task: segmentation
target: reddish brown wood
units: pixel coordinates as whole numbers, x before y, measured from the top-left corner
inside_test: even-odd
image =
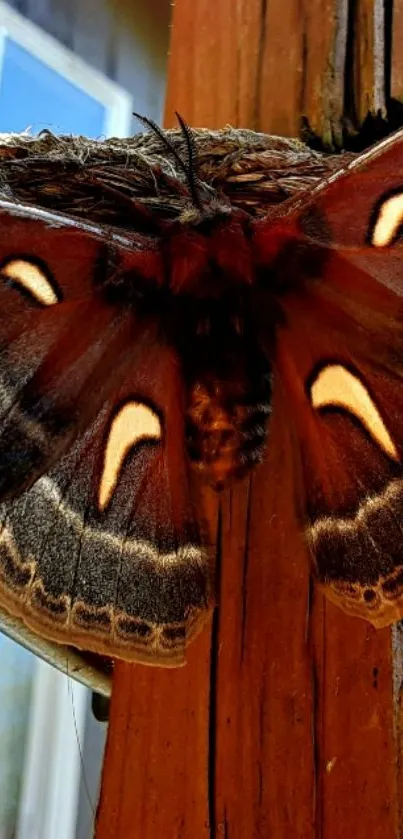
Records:
[[[396,741],[396,757],[395,762],[397,770],[398,821],[401,834],[403,823],[403,797],[402,793],[403,787],[403,627],[401,622],[392,628],[393,679],[395,712],[394,717],[394,729]]]
[[[301,553],[295,518],[290,503],[292,464],[283,431],[274,423],[272,430],[272,445],[270,461],[256,472],[249,487],[239,487],[230,494],[224,512],[223,554],[219,616],[215,733],[216,775],[214,779],[216,808],[216,836],[226,826],[229,836],[239,839],[246,837],[313,837],[315,833],[315,757],[312,739],[313,685],[307,633],[309,626],[309,582],[305,558]]]
[[[188,667],[178,672],[120,665],[117,669],[96,839],[229,839],[365,839],[397,839],[399,818],[394,720],[393,666],[390,630],[376,631],[325,603],[319,590],[311,591],[307,559],[302,548],[293,507],[292,466],[286,428],[274,413],[269,462],[258,469],[251,482],[238,486],[222,501],[222,553],[220,567],[219,607],[215,621],[211,657],[207,630],[190,650]],[[170,125],[176,108],[194,125],[224,126],[227,122],[292,133],[303,112],[324,136],[336,137],[343,81],[335,71],[345,48],[344,2],[317,0],[303,3],[217,0],[177,0],[174,11],[166,118]],[[301,54],[306,73],[301,100]]]
[[[192,837],[207,839],[210,835],[208,828],[209,669],[209,631],[207,627],[204,634],[196,640],[190,652],[187,666],[176,670],[167,670],[120,664],[116,667],[105,763],[96,835],[97,839],[146,839]]]
[[[321,137],[330,147],[341,140],[340,126],[344,100],[344,68],[346,49],[348,2],[343,0],[284,0],[267,4],[267,15],[265,23],[264,52],[260,90],[260,127],[267,132],[295,136],[299,134],[302,116],[306,119],[310,129]]]
[[[240,125],[289,136],[299,134],[301,117],[305,117],[310,127],[332,146],[334,138],[340,143],[340,126],[344,97],[344,66],[346,47],[348,1],[344,0],[286,0],[262,4],[259,0],[242,0],[235,4],[228,0],[221,0],[219,5],[202,0],[194,4],[180,4],[179,11],[175,9],[176,21],[181,16],[180,26],[174,26],[172,33],[172,54],[166,113],[169,124],[173,123],[175,109],[183,113],[191,124],[219,127],[223,124],[221,114],[225,114],[225,120],[235,126]],[[214,54],[214,81],[208,71]],[[182,74],[187,66],[186,79]]]
[[[344,839],[349,833],[357,839],[399,838],[398,784],[394,722],[393,667],[390,629],[376,630],[359,619],[341,615],[336,607],[320,598],[313,611],[314,651],[313,663],[316,676],[316,712],[314,718],[314,733],[317,757],[317,816],[324,839]]]
[[[190,647],[186,667],[169,669],[116,663],[110,718],[99,808],[97,819],[96,839],[171,839],[183,839],[194,836],[198,839],[210,839],[210,799],[209,786],[210,736],[209,723],[211,663],[210,659],[212,622],[211,615],[203,631]],[[218,508],[215,496],[207,489],[201,501],[211,526],[211,540],[216,541]]]
[[[385,89],[385,73],[384,4],[383,0],[359,0],[353,8],[354,16],[351,22],[356,35],[354,42],[354,67],[353,78],[354,106],[356,122],[358,126],[362,124],[368,114],[386,116]]]
[[[401,102],[403,101],[403,52],[402,48],[403,40],[403,0],[394,0],[393,7],[393,20],[391,78],[391,96],[395,99]]]
[[[190,124],[215,128],[222,127],[224,121],[234,126],[257,127],[256,96],[261,58],[263,32],[261,26],[261,0],[222,0],[218,3],[207,0],[198,0],[194,4],[181,1],[175,6],[171,40],[171,52],[166,110],[166,125],[176,124],[174,112],[179,111]]]

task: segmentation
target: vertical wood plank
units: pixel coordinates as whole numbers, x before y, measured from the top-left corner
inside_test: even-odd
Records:
[[[403,833],[403,798],[402,794],[403,786],[403,624],[400,622],[392,628],[392,642],[394,697],[394,729],[396,744],[397,793],[398,820],[399,830],[399,838]]]
[[[314,725],[314,733],[317,758],[317,819],[321,825],[323,839],[342,839],[354,830],[354,839],[380,839],[387,836],[394,839],[400,836],[398,825],[398,796],[396,750],[394,723],[393,669],[390,629],[376,630],[359,619],[345,616],[333,605],[319,596],[316,600],[312,615],[314,641],[313,655],[316,689]]]
[[[116,663],[96,834],[96,839],[182,839],[193,836],[199,839],[211,839],[210,826],[211,803],[209,785],[210,763],[210,739],[209,720],[211,696],[211,618],[203,631],[190,647],[186,667],[170,669]],[[210,520],[212,538],[217,529],[217,502],[211,491],[205,491],[202,502]]]
[[[265,837],[311,839],[315,836],[315,757],[312,739],[313,697],[308,637],[309,597],[309,579],[304,555],[301,551],[299,533],[290,501],[292,491],[292,466],[290,440],[281,417],[274,413],[271,434],[272,444],[269,461],[257,470],[248,487],[239,487],[232,492],[226,508],[219,610],[218,654],[215,729],[216,776],[215,780],[216,830],[213,836],[225,835],[225,828],[232,839]]]
[[[350,23],[355,34],[354,43],[355,48],[353,77],[354,103],[355,114],[357,127],[363,123],[368,114],[386,117],[385,88],[385,39],[384,35],[385,17],[383,0],[358,0],[354,7],[354,15]]]
[[[252,478],[232,491],[222,502],[222,548],[218,607],[210,659],[207,633],[189,651],[189,664],[180,674],[119,665],[115,685],[97,839],[201,838],[274,839],[338,839],[345,836],[398,839],[398,818],[391,641],[390,630],[377,632],[324,602],[319,590],[312,595],[308,566],[293,508],[292,456],[285,418],[274,411],[269,459]],[[177,0],[174,11],[166,116],[169,125],[177,109],[194,125],[221,126],[228,122],[278,132],[283,128],[295,133],[302,112],[329,142],[337,136],[343,100],[347,13],[345,0],[293,5],[287,0],[277,3],[194,0]],[[292,60],[282,75],[283,52],[276,53],[282,29],[280,18],[292,9],[289,25],[294,43]],[[178,777],[181,796],[172,786],[171,775]],[[296,58],[302,54],[304,74]],[[271,38],[274,55],[267,50]]]
[[[394,0],[393,7],[393,22],[392,45],[391,68],[391,97],[400,102],[403,102],[403,52],[402,48],[403,40],[403,0]]]
[[[291,487],[273,480],[274,464],[268,463],[253,480],[246,534],[239,528],[243,517],[233,514],[224,544],[218,641],[216,729],[216,830],[229,829],[231,836],[261,836],[264,829],[277,837],[315,835],[314,831],[334,839],[336,818],[338,835],[350,835],[353,828],[361,836],[397,836],[396,788],[390,631],[376,632],[325,603],[320,593],[315,594],[315,611],[310,612],[307,561],[298,545],[296,526],[288,512]],[[261,89],[257,83],[259,99],[268,103],[266,111],[260,103],[260,127],[275,133],[296,129],[302,112],[324,139],[339,138],[343,101],[348,9],[346,2],[311,3],[304,9],[285,2],[268,4],[260,42],[263,46]],[[184,54],[172,52],[167,112],[171,113],[173,94],[181,102],[191,98],[192,65],[184,75]],[[210,86],[209,112],[223,124],[231,119],[224,110],[218,111],[221,93]],[[208,49],[225,53],[217,8],[215,29],[209,28]],[[193,32],[189,11],[179,3],[176,10]],[[304,55],[305,81],[301,88],[301,65],[297,55]],[[368,60],[360,35],[362,64]],[[228,97],[230,72],[223,79]],[[361,94],[365,87],[360,79],[356,89]],[[232,94],[232,101],[238,101],[239,87]],[[356,828],[357,807],[360,813],[360,826]],[[207,47],[197,42],[196,49],[200,52]],[[241,643],[239,637],[240,622],[244,629]],[[283,110],[289,107],[292,120]],[[338,761],[341,741],[344,749]],[[199,97],[193,95],[194,109]],[[276,506],[282,515],[276,519]],[[201,103],[203,118],[206,105]]]
[[[207,628],[190,650],[186,667],[174,670],[167,670],[120,663],[116,665],[100,803],[97,822],[96,839],[186,839],[193,836],[202,839],[210,838],[208,800],[209,723],[208,719],[210,666],[209,661],[209,632]]]
[[[347,35],[348,0],[283,0],[283,2],[268,2],[267,7],[264,40],[264,55],[262,65],[262,81],[260,89],[260,128],[266,132],[297,136],[301,127],[301,117],[305,118],[311,130],[320,136],[323,142],[330,146],[341,143],[341,120],[344,102],[344,77]]]
[[[175,7],[176,20],[181,15],[181,28],[173,27],[169,94],[175,96],[175,102],[168,97],[166,117],[171,126],[175,109],[183,113],[191,124],[206,125],[212,128],[222,126],[221,112],[227,114],[226,119],[231,125],[248,127],[295,137],[300,131],[301,117],[305,117],[311,129],[320,135],[325,143],[341,142],[341,119],[344,101],[344,70],[347,38],[348,0],[287,0],[263,3],[258,0],[241,0],[235,4],[228,0],[222,0],[219,5],[203,0],[194,5],[185,5],[179,0]],[[214,48],[216,89],[212,90],[211,77],[207,70]],[[188,72],[183,79],[183,66],[188,66]],[[194,89],[201,92],[196,103]],[[189,55],[193,56],[193,64],[189,65]]]
[[[255,129],[258,123],[257,102],[263,35],[261,24],[261,0],[222,0],[218,3],[212,3],[208,0],[198,0],[194,4],[180,0],[175,5],[172,31],[169,70],[169,82],[165,115],[166,125],[175,124],[174,112],[179,111],[190,124],[218,128],[223,126],[223,120],[234,126],[244,125]]]

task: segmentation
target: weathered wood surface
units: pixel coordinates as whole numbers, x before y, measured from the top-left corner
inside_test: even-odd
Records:
[[[186,667],[175,670],[161,670],[137,666],[118,665],[116,669],[113,704],[110,727],[97,833],[97,837],[132,839],[182,838],[208,839],[209,805],[209,636],[208,627],[204,634],[197,639]]]
[[[185,13],[175,8],[171,44],[171,53],[168,113],[173,109],[180,110],[192,124],[222,127],[224,120],[235,126],[243,125],[268,132],[294,136],[299,134],[302,115],[308,115],[311,128],[331,145],[334,139],[339,143],[341,138],[340,125],[343,105],[344,83],[343,75],[347,37],[347,0],[285,0],[263,4],[255,0],[242,0],[235,4],[230,0],[220,0],[220,4],[200,0]],[[178,26],[179,14],[183,17]]]
[[[190,650],[186,669],[168,672],[121,664],[117,666],[96,839],[291,839],[369,839],[398,839],[401,822],[399,795],[400,716],[394,712],[400,697],[399,641],[392,656],[391,630],[376,631],[359,620],[346,617],[311,586],[306,558],[298,540],[295,517],[290,508],[291,474],[288,451],[277,445],[278,429],[274,422],[270,460],[249,481],[237,487],[222,500],[219,602],[211,637],[208,627]],[[345,7],[341,2],[306,3],[215,0],[177,0],[174,10],[166,120],[170,126],[176,109],[195,125],[246,125],[275,133],[296,133],[302,112],[323,136],[336,137],[343,99],[339,78],[333,76],[344,47],[339,41]],[[357,82],[359,91],[369,90],[368,83]]]
[[[353,96],[353,100],[348,103],[353,109],[353,115],[360,126],[368,114],[386,116],[385,79],[385,12],[383,0],[359,0],[352,7],[352,19],[350,23],[356,36],[351,39],[351,54],[347,58],[353,62],[352,85],[350,92]]]
[[[393,7],[393,22],[392,41],[391,72],[390,95],[401,103],[403,102],[403,12],[403,0],[394,0]]]

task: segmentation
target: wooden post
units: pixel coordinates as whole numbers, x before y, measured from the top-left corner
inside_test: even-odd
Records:
[[[223,498],[219,607],[213,622],[189,650],[188,666],[175,672],[117,664],[96,839],[318,839],[397,839],[399,832],[397,745],[400,729],[393,707],[400,690],[399,672],[394,667],[390,630],[376,631],[360,620],[346,617],[312,587],[293,512],[288,452],[279,449],[274,418],[269,459],[251,478]],[[327,142],[340,138],[345,89],[343,72],[347,46],[348,0],[239,0],[175,0],[165,123],[172,125],[176,109],[194,126],[223,127],[226,123],[278,133],[298,134],[301,114]],[[274,487],[271,476],[276,458],[282,462],[283,483]],[[362,89],[357,72],[351,90],[360,90],[360,108],[369,88]]]

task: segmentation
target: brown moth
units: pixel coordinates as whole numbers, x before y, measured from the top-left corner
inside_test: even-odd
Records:
[[[198,179],[191,130],[181,121],[189,155],[185,162],[175,153],[188,195],[188,210],[178,218],[154,219],[149,232],[129,233],[1,199],[0,209],[0,605],[45,637],[112,656],[166,665],[181,663],[186,645],[203,622],[213,596],[213,571],[197,498],[199,482],[208,481],[218,490],[253,469],[270,445],[270,415],[273,404],[291,432],[301,530],[318,577],[329,596],[347,610],[381,626],[403,615],[403,258],[402,254],[403,188],[399,181],[400,161],[403,169],[403,131],[388,138],[301,198],[286,201],[260,221],[231,206],[226,198]]]

